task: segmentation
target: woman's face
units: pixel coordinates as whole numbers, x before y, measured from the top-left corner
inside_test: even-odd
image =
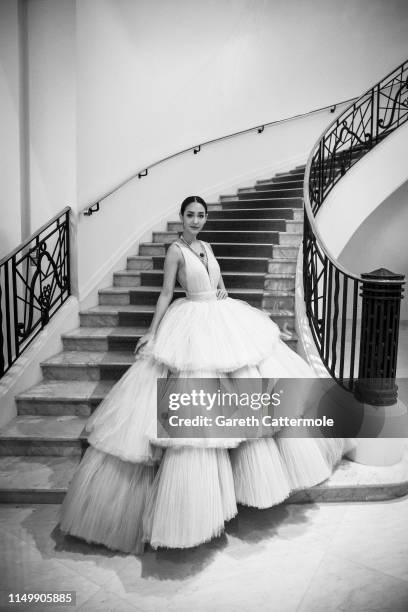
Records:
[[[207,215],[205,209],[203,205],[197,202],[193,202],[188,205],[185,210],[183,215],[180,214],[180,218],[184,225],[184,229],[188,230],[191,234],[195,236],[201,231],[204,226],[207,219]]]

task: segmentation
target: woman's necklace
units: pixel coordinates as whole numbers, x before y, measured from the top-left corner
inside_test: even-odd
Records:
[[[206,255],[205,250],[198,253],[192,248],[191,243],[187,242],[183,236],[181,234],[180,239],[195,255],[200,257],[205,266],[208,267],[208,264]],[[201,247],[203,246],[201,242],[197,241],[200,243]]]

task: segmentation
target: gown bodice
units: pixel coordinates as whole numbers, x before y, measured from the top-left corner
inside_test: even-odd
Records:
[[[220,276],[220,267],[210,248],[206,243],[201,241],[207,256],[208,270],[203,260],[200,259],[199,255],[194,252],[188,247],[177,241],[176,243],[183,255],[185,266],[185,276],[182,280],[179,274],[179,281],[186,294],[187,299],[195,301],[202,301],[215,300],[217,288]]]

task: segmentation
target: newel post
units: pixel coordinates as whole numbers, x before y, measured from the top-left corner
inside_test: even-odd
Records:
[[[396,403],[398,395],[398,388],[396,382],[397,359],[401,301],[403,296],[404,275],[396,274],[381,268],[372,272],[361,275],[363,280],[361,296],[362,301],[360,349],[358,379],[355,385],[354,396],[361,402],[375,406],[390,406]],[[372,282],[376,279],[387,282]]]

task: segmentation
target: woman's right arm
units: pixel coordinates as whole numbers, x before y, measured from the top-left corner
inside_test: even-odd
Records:
[[[170,245],[170,246],[167,252],[164,264],[164,273],[163,284],[160,295],[157,302],[155,311],[149,330],[138,341],[136,346],[135,353],[139,351],[141,347],[154,338],[155,335],[160,323],[172,300],[177,273],[181,255],[179,248],[175,245]]]

